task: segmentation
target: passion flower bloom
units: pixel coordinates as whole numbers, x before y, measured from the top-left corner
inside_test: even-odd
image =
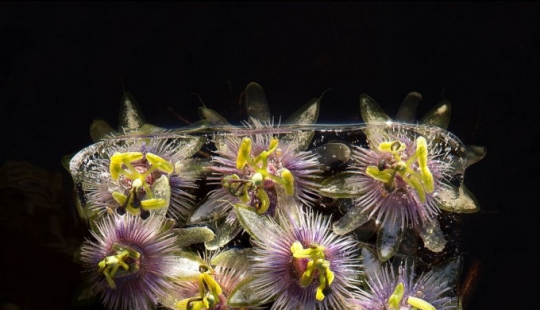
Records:
[[[365,248],[362,251],[366,273],[368,277],[366,281],[368,289],[367,291],[360,290],[351,303],[363,310],[406,310],[410,309],[431,310],[448,310],[457,309],[458,299],[455,293],[455,286],[461,266],[461,258],[457,258],[446,261],[430,270],[419,275],[415,274],[415,264],[406,258],[397,268],[388,262],[381,264],[377,259],[375,254]]]
[[[280,197],[291,197],[306,205],[313,204],[318,197],[319,178],[323,171],[316,152],[306,151],[314,132],[306,131],[292,131],[275,126],[270,119],[268,106],[262,89],[257,83],[250,83],[246,89],[246,106],[250,117],[244,129],[230,126],[224,128],[230,132],[215,137],[216,150],[208,170],[211,174],[209,181],[219,187],[211,191],[190,218],[190,223],[213,222],[217,220],[216,239],[210,244],[206,244],[208,249],[216,249],[224,245],[241,231],[231,207],[238,202],[256,208],[260,214],[266,213],[274,214]],[[320,98],[314,98],[283,123],[290,124],[308,124],[316,122],[318,115]],[[203,108],[202,113],[211,124],[220,125],[229,124],[214,111]]]
[[[190,260],[198,259],[198,274],[190,277],[183,277],[174,281],[174,287],[163,299],[161,303],[168,308],[179,310],[194,309],[206,309],[211,310],[224,309],[234,309],[227,304],[227,299],[233,289],[243,280],[248,276],[248,269],[244,267],[249,264],[251,249],[231,249],[226,251],[214,251],[211,253],[207,250],[202,257],[198,255]],[[259,309],[256,307],[244,308],[245,309]],[[194,267],[193,261],[190,265]]]
[[[242,225],[252,237],[253,249],[253,262],[250,268],[252,278],[239,285],[229,298],[229,303],[237,306],[258,305],[273,301],[272,309],[346,309],[348,305],[347,300],[358,283],[360,263],[356,250],[357,242],[350,236],[339,236],[330,231],[330,219],[314,212],[311,208],[304,212],[296,205],[292,205],[287,208],[279,208],[275,218],[258,215],[253,209],[237,206],[236,210]]]
[[[446,101],[442,102],[418,124],[409,124],[392,121],[372,99],[366,96],[361,96],[362,116],[367,123],[364,128],[368,143],[368,148],[356,145],[352,147],[353,153],[349,168],[346,172],[332,177],[324,181],[321,190],[322,194],[338,197],[346,196],[352,199],[352,209],[333,225],[334,231],[339,234],[346,234],[371,219],[377,220],[381,227],[378,238],[378,253],[381,260],[389,259],[394,253],[405,230],[411,228],[418,231],[426,247],[435,252],[443,251],[446,242],[440,229],[437,217],[441,209],[456,212],[473,212],[479,209],[473,196],[467,191],[461,182],[466,167],[484,156],[474,157],[457,137],[442,128],[434,125],[448,126],[450,103]],[[410,104],[410,97],[404,103],[405,107],[397,114],[408,115],[412,114],[403,112]]]
[[[174,276],[174,268],[177,263],[174,253],[177,249],[175,245],[176,236],[172,231],[163,226],[164,222],[162,217],[152,216],[145,220],[135,216],[127,215],[121,216],[115,215],[110,217],[106,217],[100,222],[96,224],[96,231],[91,231],[95,241],[88,240],[83,243],[81,251],[81,259],[84,269],[84,273],[93,290],[101,296],[102,304],[111,309],[152,309],[157,303],[158,297],[162,296],[166,290],[172,288],[170,277]]]

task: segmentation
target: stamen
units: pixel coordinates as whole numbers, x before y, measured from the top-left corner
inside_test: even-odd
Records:
[[[139,262],[140,254],[136,251],[128,247],[124,247],[117,244],[114,244],[112,247],[116,254],[108,256],[98,263],[98,272],[103,273],[108,284],[112,289],[116,289],[116,284],[114,281],[115,277],[123,276],[137,272],[139,269]],[[120,267],[124,269],[119,270]]]
[[[394,178],[398,172],[400,176],[407,185],[415,189],[421,202],[426,202],[426,193],[432,193],[434,190],[434,183],[433,176],[428,166],[428,156],[427,143],[425,138],[420,136],[416,140],[416,150],[406,162],[401,160],[400,152],[406,150],[406,145],[398,141],[383,142],[379,144],[379,151],[392,154],[394,161],[393,165],[386,162],[386,160],[381,160],[377,166],[368,166],[365,173],[373,178],[384,183],[387,190],[391,192],[394,188]],[[419,164],[417,170],[412,166],[416,162]]]
[[[123,214],[126,210],[131,214],[136,215],[140,214],[146,218],[149,216],[148,210],[162,208],[168,206],[168,200],[161,198],[155,198],[150,185],[147,181],[147,177],[152,173],[157,170],[166,174],[170,174],[174,171],[174,167],[171,163],[152,153],[146,153],[146,155],[140,152],[131,152],[121,153],[117,152],[110,157],[109,171],[113,180],[118,180],[121,174],[131,181],[131,188],[127,196],[119,192],[112,192],[113,199],[121,206],[117,207],[118,213]],[[141,160],[145,157],[150,166],[142,173],[133,166],[133,163]]]
[[[404,285],[401,281],[396,287],[394,291],[388,300],[388,306],[389,310],[398,310],[400,309],[400,305],[404,295]]]
[[[201,274],[198,276],[200,296],[186,299],[179,301],[175,303],[175,309],[180,310],[197,310],[210,309],[216,306],[220,301],[220,296],[222,293],[222,289],[220,285],[215,281],[211,275],[214,272],[207,266],[201,265],[199,268]]]
[[[316,244],[312,245],[305,250],[299,241],[295,241],[291,246],[291,251],[295,259],[309,259],[306,268],[300,279],[300,285],[305,287],[309,286],[312,282],[316,272],[318,272],[319,280],[319,285],[316,291],[316,300],[321,301],[331,292],[330,286],[334,279],[334,274],[330,268],[330,262],[325,259],[324,247]]]
[[[241,142],[237,155],[236,164],[236,168],[241,170],[248,166],[253,172],[249,180],[241,180],[239,176],[235,174],[229,176],[225,176],[222,180],[223,185],[233,196],[241,198],[245,204],[251,200],[249,195],[250,186],[253,186],[256,191],[255,195],[260,202],[257,213],[261,214],[267,211],[270,205],[270,200],[268,195],[265,191],[265,179],[281,185],[285,189],[285,193],[290,196],[294,194],[294,178],[291,172],[287,168],[282,168],[278,171],[279,175],[272,173],[268,168],[268,158],[273,152],[277,156],[281,156],[281,150],[278,148],[279,140],[275,138],[270,139],[268,150],[263,151],[255,157],[251,156],[252,145],[252,141],[249,137],[244,137]]]

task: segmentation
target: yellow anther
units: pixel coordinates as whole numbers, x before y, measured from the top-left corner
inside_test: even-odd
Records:
[[[98,263],[98,272],[103,274],[107,282],[112,289],[116,289],[116,284],[114,281],[114,277],[119,274],[125,274],[131,272],[135,272],[139,270],[138,261],[140,254],[134,250],[121,247],[117,244],[112,245],[112,249],[116,251],[115,255],[106,256],[105,258]],[[129,265],[125,261],[130,258],[134,260],[133,264]],[[119,272],[119,267],[123,268],[123,272]]]
[[[394,153],[400,152],[406,149],[406,145],[405,144],[400,142],[401,141],[391,141],[387,142],[384,142],[380,143],[378,147],[379,151],[383,152],[387,152]]]
[[[389,310],[398,310],[400,309],[400,305],[404,295],[405,290],[404,288],[404,284],[400,282],[396,287],[394,291],[388,300],[388,306]]]
[[[319,278],[319,284],[316,291],[315,299],[321,302],[330,291],[330,286],[334,279],[334,274],[330,268],[330,262],[325,259],[324,247],[320,245],[313,245],[306,249],[305,250],[299,241],[295,241],[291,246],[291,251],[295,259],[310,259],[306,265],[306,268],[300,279],[300,286],[306,287],[311,284],[317,271]]]
[[[146,210],[150,210],[162,208],[167,206],[168,204],[167,200],[160,198],[153,198],[149,199],[146,199],[141,201],[141,207],[142,207]]]
[[[294,189],[295,191],[294,184],[294,178],[292,174],[288,169],[284,168],[282,169],[281,170],[281,177],[283,181],[281,183],[285,189],[285,193],[290,196],[294,194]]]
[[[251,157],[251,153],[252,141],[249,137],[244,137],[241,142],[239,150],[237,155],[236,168],[239,169],[243,169],[245,165],[251,161],[252,161]]]
[[[432,305],[426,301],[422,299],[413,296],[409,296],[407,300],[407,303],[412,306],[418,309],[423,310],[436,310],[436,308]]]
[[[133,167],[129,164],[142,159],[144,155],[140,152],[129,152],[123,153],[115,152],[110,158],[110,164],[109,168],[112,180],[118,180],[120,174],[129,174],[129,172],[123,169],[123,165],[126,165],[129,170]]]
[[[152,166],[152,168],[162,171],[168,174],[170,174],[174,171],[174,167],[171,163],[156,155],[151,153],[146,153],[146,158],[148,161]]]
[[[218,304],[220,300],[220,296],[222,293],[222,289],[218,282],[214,280],[214,279],[211,275],[213,271],[206,266],[201,265],[200,268],[201,273],[198,277],[200,296],[188,298],[175,303],[175,309],[180,310],[195,310],[212,309]]]
[[[430,193],[434,191],[434,180],[428,165],[428,152],[426,138],[419,136],[416,141],[416,150],[409,158],[406,162],[401,160],[400,153],[406,149],[406,144],[397,141],[383,142],[379,144],[378,149],[383,152],[392,153],[394,163],[390,164],[385,160],[380,162],[378,166],[368,166],[366,169],[366,174],[379,181],[385,183],[387,189],[394,189],[393,182],[397,172],[406,184],[415,189],[418,194],[418,197],[421,202],[426,202],[426,193]],[[414,168],[413,164],[418,161],[418,168]]]
[[[133,152],[119,153],[117,152],[111,156],[109,168],[112,180],[118,180],[120,175],[124,175],[127,179],[131,180],[131,187],[127,196],[119,192],[113,192],[112,195],[115,201],[123,208],[131,214],[137,215],[141,213],[140,207],[151,209],[166,207],[168,203],[167,199],[155,198],[150,185],[147,181],[148,176],[155,171],[158,170],[167,174],[174,172],[174,167],[171,163],[152,153],[144,154],[140,152]],[[149,166],[142,173],[132,165],[134,163],[143,159],[145,156]]]

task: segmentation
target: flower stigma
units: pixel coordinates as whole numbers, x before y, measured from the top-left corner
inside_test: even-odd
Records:
[[[130,247],[121,245],[114,243],[112,249],[115,254],[106,257],[98,263],[98,272],[103,274],[110,288],[116,289],[116,284],[113,278],[118,278],[136,273],[139,269],[140,261],[140,253]]]
[[[307,259],[308,261],[305,267],[305,271],[301,274],[300,284],[302,287],[306,287],[311,284],[316,274],[318,273],[319,279],[319,285],[316,291],[316,300],[321,301],[325,298],[325,296],[331,293],[331,288],[330,286],[334,279],[334,274],[330,269],[330,262],[326,259],[323,246],[315,244],[310,245],[308,248],[304,249],[302,245],[299,241],[295,241],[291,247],[291,251],[295,259]]]
[[[206,266],[202,265],[199,267],[200,273],[198,277],[200,296],[193,297],[181,300],[175,303],[175,309],[180,310],[195,310],[212,309],[216,306],[221,302],[220,297],[222,293],[222,289],[220,285],[214,280],[212,276],[213,271]]]
[[[434,183],[433,176],[428,166],[428,156],[427,143],[425,138],[421,136],[416,139],[416,151],[405,161],[400,158],[407,146],[403,143],[399,141],[382,142],[378,145],[378,150],[385,153],[390,153],[392,156],[392,160],[390,163],[383,159],[379,162],[378,166],[367,166],[366,173],[373,178],[384,183],[387,191],[392,192],[395,188],[395,178],[398,173],[400,177],[408,186],[415,189],[421,202],[426,202],[426,193],[432,193],[434,190]],[[417,161],[417,168],[415,165]]]
[[[174,171],[174,167],[171,163],[152,153],[146,153],[146,155],[140,152],[130,152],[122,153],[116,152],[111,156],[109,167],[111,178],[116,181],[122,176],[121,181],[130,187],[128,195],[115,191],[112,194],[114,200],[120,205],[117,209],[118,214],[123,214],[127,211],[131,214],[136,215],[140,214],[142,218],[147,218],[149,214],[148,210],[158,209],[168,206],[168,200],[161,198],[155,198],[150,185],[153,184],[155,177],[151,174],[157,171],[170,174]]]
[[[292,174],[288,169],[276,167],[268,158],[273,154],[279,157],[281,153],[278,147],[279,140],[275,138],[271,139],[268,149],[263,151],[255,157],[251,156],[252,141],[249,137],[244,137],[241,142],[236,161],[236,168],[243,171],[250,178],[246,179],[242,179],[236,174],[224,177],[222,180],[223,185],[233,196],[238,197],[245,203],[251,203],[255,197],[258,199],[258,213],[261,214],[267,211],[270,205],[270,199],[265,189],[272,186],[276,183],[280,184],[284,188],[286,195],[290,196],[294,194],[294,178]],[[266,180],[272,182],[272,185],[266,184]]]

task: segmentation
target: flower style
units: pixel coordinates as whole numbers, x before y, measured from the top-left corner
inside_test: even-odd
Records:
[[[374,253],[364,248],[362,254],[366,270],[368,291],[360,290],[351,303],[359,307],[358,309],[377,310],[404,310],[409,309],[432,310],[446,310],[457,309],[458,299],[455,295],[455,286],[461,267],[461,258],[451,259],[418,276],[415,273],[415,265],[409,259],[405,259],[396,270],[389,262],[382,264],[378,261]]]
[[[371,219],[375,219],[381,226],[378,238],[378,253],[381,260],[389,259],[394,253],[406,228],[410,227],[419,231],[426,247],[433,251],[438,252],[443,250],[445,241],[436,218],[441,209],[456,212],[473,212],[478,210],[473,196],[469,193],[462,195],[460,205],[456,205],[458,193],[464,189],[463,184],[454,185],[452,181],[461,180],[467,164],[467,149],[454,135],[435,125],[446,126],[449,118],[450,104],[445,101],[424,118],[422,123],[417,125],[393,122],[389,118],[371,98],[362,95],[361,102],[362,114],[367,123],[365,130],[370,148],[354,146],[349,170],[345,173],[329,178],[323,182],[322,193],[327,195],[329,188],[339,187],[340,194],[348,193],[355,207],[334,224],[334,231],[339,234],[345,234]],[[403,109],[407,109],[408,98]]]
[[[97,226],[97,232],[91,232],[96,241],[85,241],[81,249],[81,258],[87,279],[95,292],[101,294],[101,299],[104,305],[112,309],[152,309],[157,303],[157,299],[168,289],[172,287],[169,277],[174,275],[174,267],[177,261],[174,255],[176,238],[170,229],[165,229],[162,217],[151,216],[146,220],[131,215],[115,216],[104,218]]]
[[[233,309],[227,303],[227,298],[231,292],[247,275],[247,268],[244,266],[249,263],[249,259],[250,249],[241,250],[235,249],[224,251],[215,251],[212,253],[206,252],[204,257],[199,257],[199,272],[196,276],[175,281],[174,287],[163,300],[162,304],[172,309],[179,310],[193,309],[194,310],[201,309],[213,310],[220,309]]]
[[[229,303],[237,306],[258,305],[273,301],[272,309],[344,309],[348,308],[347,299],[351,296],[351,292],[358,284],[357,277],[359,273],[360,263],[356,256],[356,241],[350,236],[338,236],[330,231],[330,219],[314,213],[313,209],[303,212],[298,205],[292,205],[287,210],[280,208],[274,218],[259,215],[251,208],[236,205],[236,210],[242,225],[252,237],[254,246],[253,263],[251,267],[252,277],[239,285],[229,298]]]
[[[154,128],[147,124],[133,124],[126,120],[128,135],[115,135],[111,133],[99,142],[82,150],[71,159],[69,168],[76,184],[78,199],[78,205],[82,212],[83,217],[91,217],[105,211],[115,211],[121,215],[127,212],[134,215],[139,215],[143,218],[148,218],[151,210],[167,211],[171,217],[185,221],[194,203],[194,196],[189,192],[196,188],[195,181],[197,177],[195,161],[191,158],[200,148],[203,142],[201,137],[193,137],[185,135],[178,135]],[[133,107],[127,104],[133,99],[127,93],[123,99],[124,107],[129,112],[121,113],[131,120],[135,119]]]

